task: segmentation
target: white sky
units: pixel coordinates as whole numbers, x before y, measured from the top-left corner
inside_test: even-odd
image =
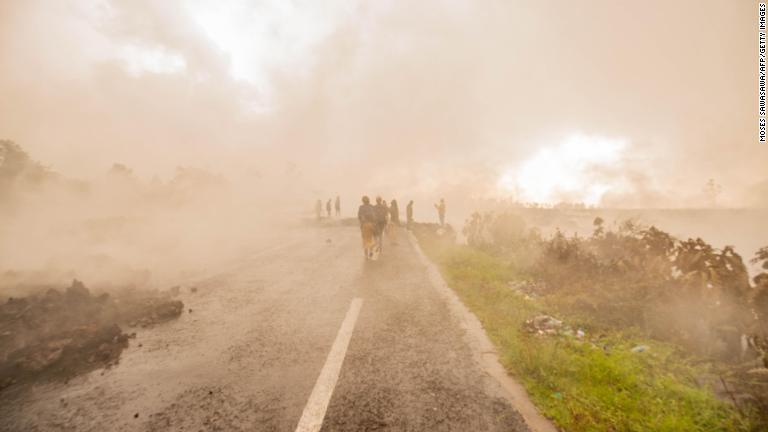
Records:
[[[183,3],[187,12],[214,44],[229,56],[231,73],[234,78],[246,81],[264,89],[269,85],[268,68],[306,68],[306,60],[311,57],[311,49],[334,30],[339,21],[347,17],[356,2],[349,0],[313,1],[295,2],[275,0],[255,2],[246,0],[232,0],[225,2],[194,0]]]

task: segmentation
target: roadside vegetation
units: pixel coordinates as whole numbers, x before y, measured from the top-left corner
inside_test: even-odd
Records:
[[[716,249],[700,239],[679,240],[658,229],[627,222],[607,230],[600,218],[594,221],[594,233],[588,237],[568,237],[559,231],[547,237],[528,227],[515,212],[475,214],[462,229],[468,244],[456,245],[454,232],[423,224],[413,228],[425,253],[437,264],[449,284],[481,321],[498,350],[504,366],[523,383],[539,409],[565,431],[755,431],[768,429],[768,376],[765,363],[768,273],[762,273],[750,281],[744,262],[732,248]],[[755,261],[768,270],[768,247],[756,255]]]

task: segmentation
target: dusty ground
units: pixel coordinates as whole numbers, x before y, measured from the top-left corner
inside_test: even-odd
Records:
[[[387,247],[380,262],[364,262],[356,227],[296,228],[280,244],[268,245],[205,281],[196,281],[197,293],[183,286],[180,298],[191,311],[174,321],[149,329],[141,330],[122,355],[119,364],[107,370],[98,370],[70,381],[13,387],[0,394],[0,431],[60,431],[259,430],[291,431],[295,428],[353,298],[364,300],[322,430],[474,430],[527,431],[520,415],[505,400],[498,384],[481,371],[470,351],[459,323],[429,280],[426,269],[403,234],[396,245]]]

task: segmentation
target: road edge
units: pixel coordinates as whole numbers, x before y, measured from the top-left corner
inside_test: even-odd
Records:
[[[542,415],[530,399],[524,387],[511,376],[507,372],[500,362],[497,350],[486,334],[481,322],[461,301],[456,294],[448,285],[435,265],[423,252],[416,237],[411,231],[407,231],[409,241],[413,247],[427,271],[431,284],[446,301],[452,314],[457,318],[460,324],[465,331],[465,337],[474,358],[484,372],[499,384],[506,398],[512,407],[520,413],[529,429],[534,432],[558,432],[557,427],[548,419]]]

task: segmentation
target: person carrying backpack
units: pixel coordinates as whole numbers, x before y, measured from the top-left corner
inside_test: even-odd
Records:
[[[376,244],[376,253],[380,254],[383,248],[383,244],[382,237],[388,222],[389,210],[386,204],[381,197],[376,197],[376,205],[374,206],[375,216],[375,227],[374,236]]]
[[[372,259],[375,245],[374,235],[375,233],[376,217],[374,208],[370,203],[368,196],[362,196],[362,205],[359,206],[358,213],[358,218],[360,225],[364,253],[367,260]]]

